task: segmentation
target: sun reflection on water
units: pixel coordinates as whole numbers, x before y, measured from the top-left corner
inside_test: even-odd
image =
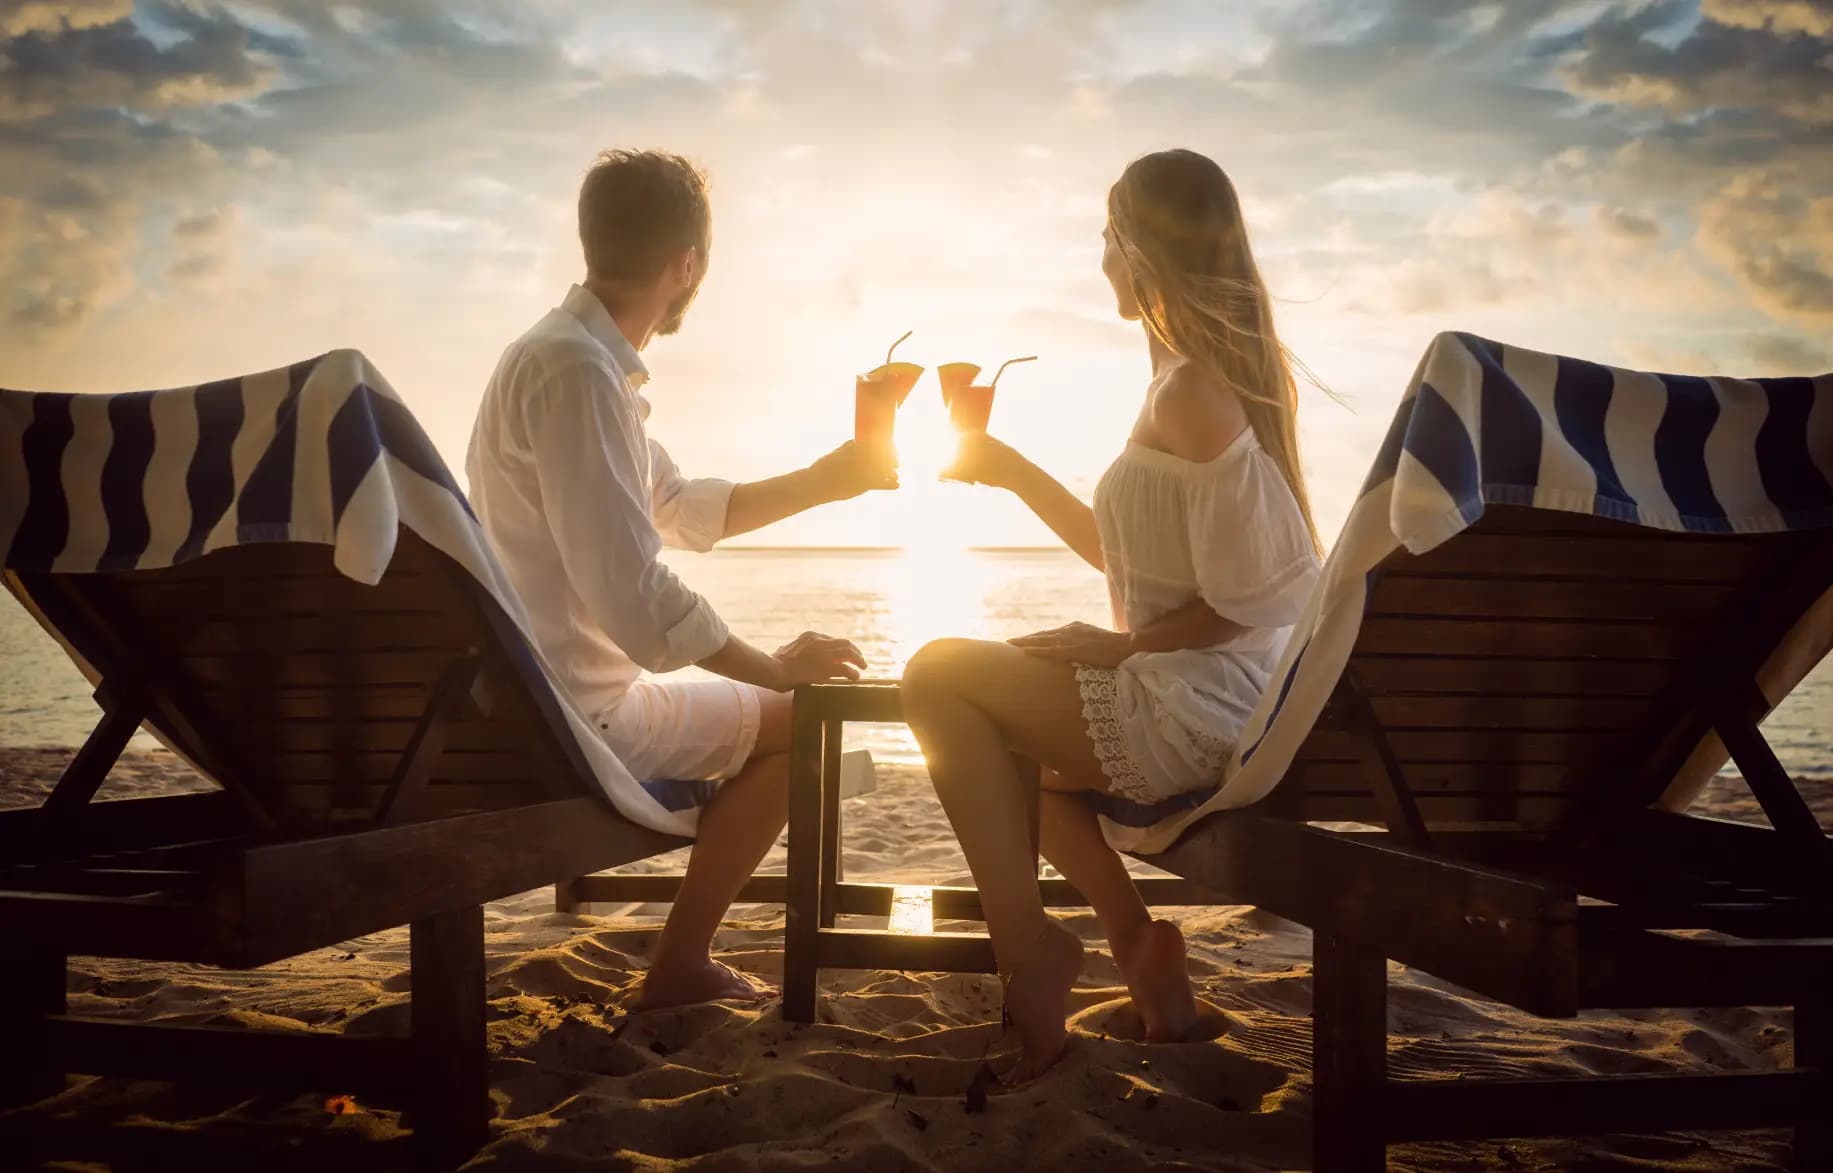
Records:
[[[986,633],[986,569],[981,559],[965,547],[958,534],[943,526],[913,531],[907,539],[890,576],[889,593],[892,651],[899,671],[923,644],[945,636],[983,638]],[[939,505],[959,509],[964,505],[959,496],[969,491],[962,486],[926,485],[926,494],[940,499]]]
[[[880,679],[900,678],[911,657],[926,643],[942,637],[985,638],[988,631],[986,597],[990,582],[986,560],[966,547],[958,534],[943,524],[907,528],[902,550],[888,559],[884,582],[884,608],[880,616],[886,652],[871,665],[870,676]],[[872,742],[875,755],[883,762],[918,764],[923,758],[906,725],[849,725],[848,744]],[[950,510],[963,509],[966,487],[929,483],[911,490],[911,507]]]
[[[992,584],[985,559],[968,549],[965,522],[974,507],[975,488],[936,479],[952,458],[957,438],[937,403],[930,404],[921,384],[899,416],[897,436],[901,488],[887,504],[893,506],[885,543],[899,548],[885,563],[875,652],[869,676],[881,679],[899,679],[912,656],[925,644],[942,637],[986,638],[988,631],[987,597]],[[906,726],[876,724],[849,735],[849,740],[870,738],[881,761],[919,763],[921,754]]]
[[[984,637],[986,630],[987,571],[983,562],[967,548],[968,519],[974,506],[974,488],[938,480],[938,474],[952,461],[957,440],[935,392],[933,376],[927,374],[899,415],[897,431],[901,489],[895,495],[892,527],[886,543],[902,548],[890,570],[886,603],[891,659],[884,670],[900,674],[912,655],[924,644],[940,637]]]

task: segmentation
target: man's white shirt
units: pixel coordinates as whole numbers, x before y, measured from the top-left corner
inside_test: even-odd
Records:
[[[473,507],[530,617],[538,647],[576,704],[587,714],[611,709],[643,671],[667,672],[704,658],[724,645],[729,631],[709,603],[686,586],[658,558],[663,545],[704,551],[724,534],[731,481],[684,478],[664,449],[645,434],[649,404],[640,393],[649,373],[600,300],[582,287],[572,286],[562,303],[506,349],[484,391],[466,462]]]

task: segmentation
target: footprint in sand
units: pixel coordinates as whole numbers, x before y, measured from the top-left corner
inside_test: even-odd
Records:
[[[1129,1042],[1144,1043],[1145,1028],[1142,1019],[1123,991],[1117,991],[1115,996],[1075,1013],[1069,1021],[1072,1029]],[[1180,1042],[1189,1043],[1212,1041],[1231,1031],[1235,1024],[1229,1013],[1215,1003],[1199,998],[1196,1003],[1198,1019]]]

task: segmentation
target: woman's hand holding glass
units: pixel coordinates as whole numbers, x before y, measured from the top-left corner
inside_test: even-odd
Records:
[[[1016,470],[1022,465],[1023,457],[1013,448],[983,431],[968,431],[960,434],[954,460],[940,473],[941,479],[973,484],[982,484],[1000,488],[1011,488]]]

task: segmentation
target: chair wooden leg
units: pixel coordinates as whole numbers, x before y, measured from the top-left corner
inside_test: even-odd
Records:
[[[787,1021],[812,1022],[815,1016],[820,942],[822,807],[821,781],[823,733],[822,722],[803,698],[798,697],[793,713],[789,769],[786,920],[782,1014]]]
[[[577,913],[581,905],[578,895],[577,878],[564,879],[555,883],[555,912],[560,913]]]
[[[7,1058],[0,1066],[0,1109],[32,1103],[62,1091],[65,1075],[42,1034],[44,1016],[66,1012],[66,959],[61,953],[27,948],[9,956],[0,966],[0,1037],[7,1039]]]
[[[413,1129],[421,1161],[442,1168],[463,1162],[488,1138],[491,1104],[489,1096],[489,1061],[485,1025],[483,918],[481,905],[413,922],[410,937],[411,1029],[419,1070]]]
[[[1800,1067],[1816,1066],[1825,1071],[1833,1070],[1833,996],[1824,996],[1816,1000],[1797,1005],[1795,1027],[1795,1066]],[[1802,1172],[1833,1169],[1833,1100],[1819,1105],[1819,1110],[1798,1121],[1795,1130],[1795,1151],[1793,1167]]]
[[[1385,1144],[1379,1107],[1386,1076],[1386,961],[1380,954],[1323,931],[1314,934],[1314,1167],[1322,1173],[1362,1173],[1385,1169]]]

